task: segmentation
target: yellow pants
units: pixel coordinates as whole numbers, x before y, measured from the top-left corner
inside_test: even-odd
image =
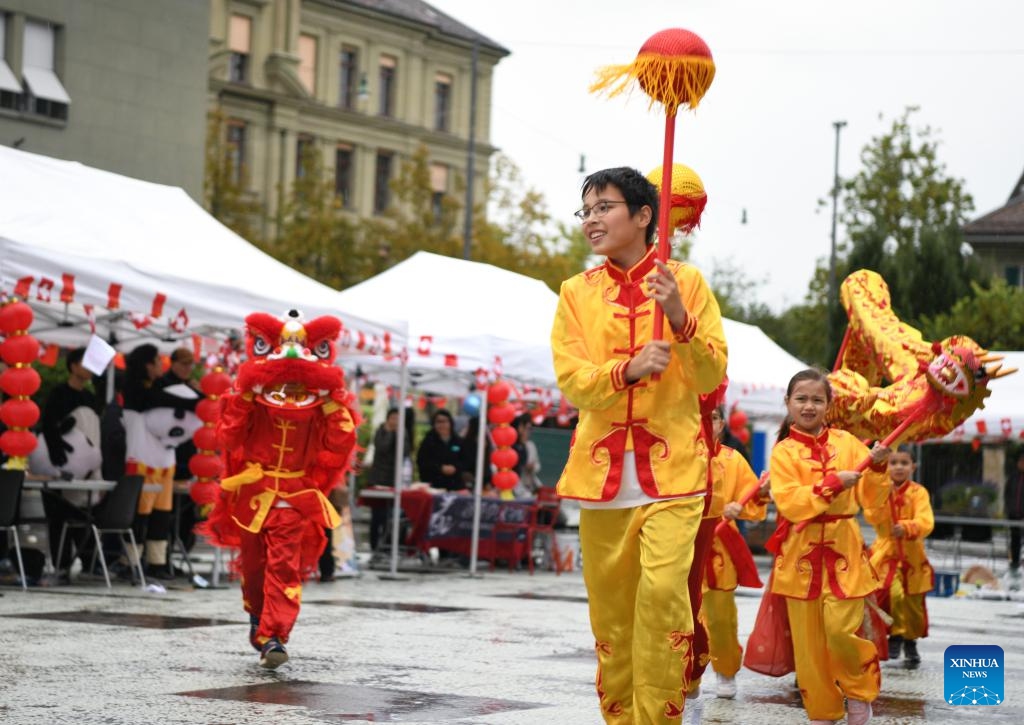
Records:
[[[702,609],[703,618],[708,632],[711,662],[711,666],[718,674],[733,678],[740,669],[742,658],[742,649],[738,639],[738,615],[733,591],[708,589],[704,593],[704,601]]]
[[[139,472],[143,474],[146,484],[154,483],[161,484],[161,490],[152,492],[141,491],[137,510],[139,514],[145,515],[150,514],[153,510],[162,511],[171,511],[173,507],[173,481],[174,467],[162,468],[149,468],[139,465]]]
[[[700,496],[643,505],[627,509],[582,509],[580,517],[580,538],[584,580],[588,590],[590,618],[598,660],[596,685],[605,722],[616,725],[667,723],[681,721],[692,665],[693,620],[686,583],[692,561],[694,541],[701,519],[704,500]]]
[[[905,593],[900,577],[898,573],[893,579],[889,592],[891,613],[894,621],[890,631],[891,635],[902,637],[909,640],[914,640],[927,636],[927,617],[924,593],[909,595]]]
[[[872,702],[877,698],[880,688],[880,673],[875,646],[871,641],[857,637],[856,632],[862,624],[865,604],[863,599],[838,599],[826,587],[819,598],[811,600],[786,599],[794,650],[797,680],[809,719],[839,720],[844,716],[844,695],[850,699]]]

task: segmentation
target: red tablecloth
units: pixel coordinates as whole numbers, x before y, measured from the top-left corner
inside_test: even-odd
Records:
[[[436,493],[421,489],[410,489],[402,491],[401,508],[411,527],[403,543],[424,553],[434,546],[443,551],[469,556],[471,552],[472,534],[473,495],[468,494]],[[495,521],[524,524],[529,521],[530,512],[534,504],[534,500],[520,500],[510,501],[488,497],[481,500],[480,534],[477,557],[488,560],[496,559],[517,561],[527,555],[525,531],[511,529],[499,531],[496,543],[492,536]],[[391,488],[373,487],[364,491],[357,501],[358,505],[394,507],[393,497]]]

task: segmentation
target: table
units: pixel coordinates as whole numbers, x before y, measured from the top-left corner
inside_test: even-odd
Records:
[[[410,529],[403,543],[425,555],[432,547],[459,555],[470,556],[472,547],[474,500],[473,494],[463,493],[436,492],[428,489],[402,489],[401,500],[402,511],[410,523]],[[484,496],[481,501],[480,532],[477,557],[488,560],[497,559],[517,561],[527,554],[525,530],[499,532],[496,542],[491,538],[495,522],[527,525],[535,501],[531,499],[506,500]],[[393,505],[394,491],[389,487],[372,487],[363,490],[357,499],[357,504],[372,507]]]
[[[998,519],[935,514],[934,523],[952,524],[953,528],[953,535],[951,539],[953,543],[953,565],[955,569],[959,569],[961,562],[963,535],[963,527],[972,525],[985,526],[992,528],[1019,528],[1024,529],[1024,520]],[[994,541],[990,541],[990,559],[994,569],[997,556],[994,546]]]

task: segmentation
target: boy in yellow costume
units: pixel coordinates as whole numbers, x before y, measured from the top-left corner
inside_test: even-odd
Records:
[[[786,394],[787,419],[770,459],[771,492],[781,518],[768,548],[776,553],[771,591],[786,597],[798,681],[805,708],[813,724],[822,725],[843,718],[846,696],[849,725],[865,725],[872,717],[871,702],[877,698],[880,687],[880,670],[875,645],[856,634],[864,619],[864,598],[881,584],[870,566],[856,516],[861,505],[874,508],[884,504],[890,488],[884,467],[890,451],[877,444],[871,451],[852,434],[825,426],[825,415],[832,396],[826,375],[811,368],[792,377]],[[862,475],[854,469],[870,454],[872,467]]]
[[[925,553],[924,539],[934,530],[934,518],[928,491],[925,487],[911,480],[915,465],[909,446],[901,446],[890,456],[888,469],[893,488],[887,500],[881,507],[865,509],[865,518],[875,526],[878,536],[871,548],[871,563],[883,581],[880,602],[893,619],[889,640],[889,659],[895,660],[904,654],[908,668],[915,668],[921,663],[916,640],[928,636],[928,623],[925,596],[934,586],[934,573]]]
[[[605,263],[563,282],[551,336],[555,369],[562,392],[580,411],[569,457],[557,488],[561,496],[581,500],[580,538],[598,665],[596,685],[605,722],[619,724],[680,722],[692,667],[693,621],[686,582],[708,487],[706,446],[701,437],[698,394],[714,391],[725,375],[726,348],[718,304],[699,271],[677,261],[659,262],[651,244],[657,224],[658,198],[656,188],[635,169],[617,168],[596,172],[583,181],[583,207],[576,213],[595,254],[605,255]],[[668,340],[652,341],[653,318],[662,311],[670,328]]]
[[[734,593],[739,582],[736,565],[730,552],[721,536],[714,536],[705,568],[703,618],[707,627],[710,650],[710,662],[718,677],[716,695],[721,698],[730,699],[736,696],[735,676],[741,666],[742,650],[738,640],[738,616]],[[719,449],[712,460],[716,488],[720,488],[723,505],[718,514],[729,521],[729,526],[739,534],[735,519],[759,521],[765,519],[769,485],[767,478],[761,483],[757,494],[744,505],[738,502],[745,493],[758,483],[758,478],[740,453],[731,447],[719,444]],[[724,409],[721,405],[711,414],[716,439],[720,438],[724,429]]]

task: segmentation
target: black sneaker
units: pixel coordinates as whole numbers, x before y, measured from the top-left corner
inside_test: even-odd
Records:
[[[906,640],[904,643],[904,650],[907,667],[912,669],[917,667],[921,662],[921,658],[918,652],[916,640]]]
[[[257,632],[259,624],[259,618],[254,615],[250,615],[250,621],[249,640],[251,645],[255,651],[260,652],[262,651],[262,647],[256,639]]]
[[[271,637],[263,646],[261,650],[259,663],[261,667],[268,669],[275,669],[288,660],[288,655],[284,646],[276,637]]]
[[[904,641],[903,636],[893,635],[888,637],[889,659],[892,660],[897,660],[901,657]],[[907,644],[909,650],[909,641]]]

